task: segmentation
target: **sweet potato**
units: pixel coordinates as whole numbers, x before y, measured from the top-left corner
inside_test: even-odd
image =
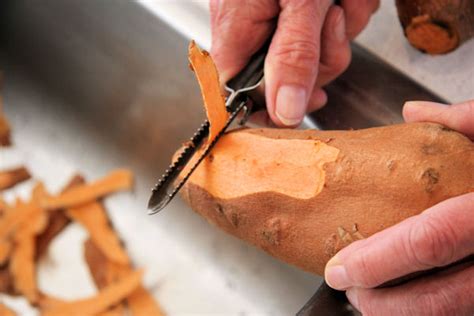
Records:
[[[194,210],[222,229],[259,247],[278,258],[314,273],[321,275],[327,261],[340,249],[355,240],[369,236],[406,218],[412,216],[445,199],[474,190],[474,144],[463,135],[434,123],[412,123],[353,131],[331,131],[264,129],[243,129],[226,134],[219,141],[211,153],[198,168],[181,191],[184,198]]]
[[[474,37],[474,1],[470,0],[396,0],[399,19],[407,38],[411,45],[423,52],[430,54],[442,54],[447,53],[455,49],[464,42]]]

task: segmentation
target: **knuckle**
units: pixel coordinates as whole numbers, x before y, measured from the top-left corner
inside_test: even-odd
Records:
[[[442,221],[431,216],[425,221],[416,223],[412,225],[406,240],[407,246],[405,247],[407,256],[417,267],[422,269],[429,268],[436,266],[441,266],[450,263],[454,258],[458,239],[454,229],[450,225],[447,221]]]
[[[273,55],[276,61],[280,64],[284,65],[288,67],[307,72],[312,70],[317,64],[319,57],[319,48],[316,42],[312,40],[304,40],[300,40],[292,41],[291,40],[282,42],[275,50]]]

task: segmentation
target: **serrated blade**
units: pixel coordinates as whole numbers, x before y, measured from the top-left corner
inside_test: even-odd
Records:
[[[224,134],[227,129],[238,116],[241,111],[245,109],[246,105],[246,101],[241,101],[239,104],[231,114],[225,126],[206,148],[198,159],[176,185],[175,181],[187,164],[198,150],[209,133],[209,122],[206,120],[197,131],[186,145],[177,159],[172,163],[152,190],[152,194],[148,204],[149,215],[157,213],[165,207],[173,198],[178,192],[198,166],[205,158],[215,145],[220,137]]]

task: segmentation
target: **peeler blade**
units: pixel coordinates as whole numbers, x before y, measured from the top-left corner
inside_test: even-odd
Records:
[[[178,158],[172,163],[152,190],[152,194],[149,200],[148,207],[149,213],[150,215],[158,213],[161,210],[171,201],[198,166],[210,152],[220,138],[239,115],[243,111],[248,111],[246,106],[247,100],[242,100],[231,114],[223,129],[219,133],[204,150],[196,161],[185,175],[175,184],[177,178],[186,165],[198,151],[209,132],[209,122],[206,120],[194,135],[182,151]]]
[[[177,192],[177,190],[172,187],[172,185],[182,170],[193,156],[196,150],[203,142],[208,135],[210,125],[207,119],[194,134],[190,140],[185,146],[177,158],[168,168],[152,190],[152,194],[149,200],[148,205],[149,214],[155,214],[165,207],[172,199]]]

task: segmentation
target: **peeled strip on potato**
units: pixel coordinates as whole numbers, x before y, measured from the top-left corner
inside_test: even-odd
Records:
[[[229,114],[226,109],[225,104],[225,100],[221,93],[218,73],[213,61],[208,52],[202,50],[192,41],[189,46],[188,58],[191,66],[198,80],[201,90],[206,111],[207,117],[210,123],[210,130],[208,138],[208,144],[212,141],[224,127],[229,117]]]

